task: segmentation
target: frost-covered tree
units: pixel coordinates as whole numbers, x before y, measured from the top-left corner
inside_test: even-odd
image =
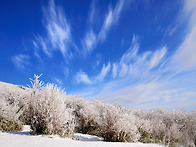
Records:
[[[74,125],[74,118],[72,114],[72,110],[70,108],[66,108],[64,102],[65,93],[56,86],[52,84],[43,85],[45,84],[40,80],[39,81],[40,76],[36,75],[34,80],[31,79],[32,87],[31,97],[29,103],[28,112],[28,116],[30,123],[30,125],[34,133],[53,134],[58,134],[62,136],[65,136],[70,134],[73,133]]]

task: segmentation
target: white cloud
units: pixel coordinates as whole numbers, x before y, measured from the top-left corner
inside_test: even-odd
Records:
[[[148,64],[149,68],[150,69],[154,68],[158,65],[159,65],[160,62],[165,55],[167,51],[167,49],[168,48],[164,47],[162,49],[155,51],[155,52],[152,56],[149,62],[149,66]]]
[[[96,14],[96,4],[95,0],[93,0],[91,4],[89,15],[89,20],[91,24],[93,24]]]
[[[189,15],[191,12],[191,15],[196,15],[194,14],[196,10],[195,11],[196,5],[196,1],[194,0],[188,0],[190,1],[185,1],[185,5],[184,9],[185,13]],[[195,23],[193,22],[196,21],[196,19],[195,21],[192,17],[190,21],[191,23]]]
[[[175,53],[171,56],[169,61],[165,56],[168,50],[165,46],[160,49],[153,52],[145,52],[142,54],[137,54],[138,49],[129,49],[127,53],[122,56],[121,61],[126,61],[127,64],[131,62],[129,70],[132,74],[116,81],[112,83],[107,83],[101,87],[99,94],[94,95],[98,99],[105,99],[109,102],[113,102],[116,101],[125,104],[132,104],[132,106],[136,105],[141,108],[140,106],[144,107],[149,106],[149,109],[153,107],[166,107],[169,109],[195,109],[192,103],[196,97],[195,92],[196,90],[195,85],[196,79],[195,81],[196,71],[195,73],[196,65],[196,52],[195,48],[196,44],[196,4],[193,0],[192,2],[187,9],[190,16],[190,22],[189,31],[186,37]],[[138,78],[136,79],[131,76],[131,75],[136,74]],[[122,84],[127,86],[121,87],[122,86],[117,87],[113,85],[122,85]],[[156,67],[162,67],[157,69],[151,70]],[[171,77],[175,72],[179,73]],[[150,103],[153,105],[150,108]],[[185,71],[187,74],[183,74]],[[191,3],[187,1],[186,3]],[[133,58],[135,60],[130,60]],[[161,65],[164,64],[164,66]]]
[[[175,54],[172,58],[171,61],[171,68],[175,67],[174,68],[174,69],[179,71],[179,72],[192,69],[192,68],[196,68],[196,37],[196,27],[194,26],[191,31],[189,35],[187,36],[185,40]]]
[[[43,8],[43,12],[44,16],[43,21],[44,26],[47,32],[47,35],[38,35],[36,36],[34,41],[33,42],[35,48],[35,52],[34,52],[37,57],[39,57],[38,54],[38,48],[42,49],[45,54],[50,57],[52,56],[52,52],[55,50],[59,50],[62,54],[64,57],[69,58],[72,56],[70,49],[70,45],[75,46],[71,39],[71,31],[70,26],[66,19],[66,17],[61,7],[57,7],[54,2],[54,0],[50,0],[49,2],[49,6],[47,8]]]
[[[76,80],[79,84],[80,83],[95,84],[99,82],[103,82],[104,79],[109,72],[111,68],[110,62],[109,62],[106,67],[104,63],[103,66],[99,74],[93,77],[89,78],[87,74],[83,72],[80,72],[76,74]]]
[[[82,40],[83,48],[87,49],[85,50],[87,53],[91,52],[91,51],[95,45],[96,41],[96,37],[93,31],[92,32],[92,28],[86,35],[83,41]]]
[[[121,58],[121,61],[119,62],[124,63],[130,63],[130,61],[134,59],[137,55],[139,49],[138,36],[133,35],[132,42],[132,43],[127,52],[124,54],[123,55]]]
[[[191,1],[185,1],[185,5],[184,9],[185,15],[186,16],[190,18],[189,25],[187,26],[189,29],[184,41],[182,43],[176,52],[172,57],[170,63],[169,69],[174,71],[174,69],[177,73],[190,70],[196,69],[196,31],[196,2],[193,0],[189,0]]]
[[[138,36],[134,35],[133,34],[132,42],[128,50],[123,54],[119,63],[116,63],[116,66],[118,66],[118,69],[116,75],[119,75],[119,77],[130,76],[140,77],[143,76],[148,73],[149,69],[148,68],[149,65],[147,64],[150,64],[150,66],[155,66],[155,64],[159,65],[158,64],[163,57],[165,52],[164,48],[158,50],[153,54],[149,51],[143,52],[142,54],[138,54],[139,47]],[[151,58],[151,62],[150,60]]]
[[[38,52],[39,48],[38,43],[37,42],[33,40],[32,42],[34,47],[34,56],[35,56],[40,59],[41,59],[41,58]]]
[[[105,64],[104,64],[100,73],[96,78],[96,81],[103,81],[103,80],[107,74],[109,72],[111,67],[110,63],[110,61],[107,65],[106,67]]]
[[[120,103],[124,105],[128,105],[134,108],[150,109],[153,108],[164,107],[171,110],[176,109],[192,109],[196,107],[191,103],[195,100],[195,91],[196,89],[191,89],[190,85],[186,85],[178,87],[180,82],[184,79],[184,77],[180,77],[177,79],[173,79],[169,81],[167,81],[167,77],[157,79],[157,76],[159,76],[159,74],[154,74],[156,75],[149,75],[146,80],[141,80],[133,81],[136,80],[131,78],[133,77],[127,77],[116,80],[111,82],[105,83],[104,83],[98,87],[92,87],[90,90],[91,92],[89,93],[89,88],[87,91],[83,90],[84,91],[79,92],[82,96],[84,95],[85,97],[90,99],[99,100],[103,102],[115,103],[116,102]],[[190,103],[186,102],[190,101]],[[185,104],[187,105],[183,105],[183,103]]]
[[[125,1],[124,0],[120,0],[116,5],[114,10],[110,9],[109,10],[109,11],[106,17],[103,25],[98,35],[98,38],[100,42],[101,42],[105,41],[106,37],[106,35],[111,26],[119,20],[120,14],[124,5]]]
[[[39,44],[41,48],[47,56],[51,57],[52,56],[51,52],[50,52],[48,47],[47,47],[46,43],[42,37],[39,36],[35,39],[37,40],[37,44]],[[35,51],[37,56],[39,56],[38,53],[37,47],[36,46],[36,51]]]
[[[83,72],[82,72],[80,74],[79,72],[76,76],[76,79],[78,83],[81,83],[92,84],[92,81],[89,79],[88,75]]]
[[[124,63],[123,63],[119,66],[121,66],[121,68],[119,76],[122,77],[126,75],[128,71],[128,66]]]
[[[130,63],[129,66],[129,72],[130,76],[133,76],[135,78],[144,78],[149,74],[148,71],[149,73],[148,65],[147,67],[150,57],[151,54],[153,54],[149,51],[144,52],[143,54],[139,55],[136,56],[134,60],[134,62]]]
[[[158,49],[154,51],[146,51],[139,53],[139,43],[137,38],[134,34],[132,41],[132,43],[127,51],[122,56],[119,62],[111,63],[112,67],[112,71],[110,76],[113,76],[114,80],[110,82],[104,82],[104,78],[110,70],[110,61],[108,64],[108,71],[105,65],[103,67],[101,73],[97,77],[97,79],[101,79],[102,83],[91,88],[87,90],[82,90],[80,94],[86,96],[84,97],[92,99],[97,99],[106,102],[117,102],[134,107],[145,109],[149,109],[157,107],[164,107],[170,109],[195,109],[196,87],[195,88],[196,79],[195,81],[196,73],[196,6],[196,2],[194,1],[185,1],[185,15],[189,16],[190,20],[187,33],[182,44],[178,45],[178,49],[171,55],[166,55],[168,50],[171,49],[163,45]],[[114,12],[111,8],[106,18],[105,23],[106,28],[110,28],[114,20],[113,16]],[[174,28],[179,26],[173,26]]]
[[[105,40],[107,32],[112,24],[113,18],[113,14],[112,10],[109,10],[109,12],[101,29],[101,30],[98,35],[98,39],[102,42]]]
[[[113,78],[116,78],[117,75],[118,65],[114,63],[113,66],[112,72],[113,76]]]
[[[139,44],[134,38],[130,47],[126,53],[122,55],[120,62],[112,64],[113,65],[112,72],[113,77],[119,76],[115,81],[107,83],[103,83],[100,87],[91,88],[91,93],[83,91],[83,93],[87,98],[91,98],[98,99],[105,102],[118,102],[127,105],[128,103],[132,107],[138,108],[149,109],[157,107],[164,107],[171,110],[176,109],[195,109],[195,107],[192,103],[195,98],[195,77],[196,72],[191,72],[187,75],[180,74],[184,71],[196,68],[195,62],[195,58],[194,46],[192,46],[195,42],[195,31],[193,26],[191,30],[187,36],[182,44],[170,59],[166,58],[167,49],[165,46],[153,52],[148,51],[138,54]],[[177,69],[183,71],[177,76],[170,78]]]
[[[123,54],[119,63],[118,62],[118,67],[122,67],[117,69],[120,77],[127,76],[129,73],[129,76],[134,76],[134,78],[139,77],[145,77],[149,74],[149,70],[150,70],[156,67],[161,64],[163,67],[163,63],[160,61],[163,61],[163,59],[167,51],[167,49],[165,46],[160,49],[153,52],[147,51],[144,52],[140,54],[138,54],[139,47],[138,36],[137,38],[134,34],[133,36],[132,43],[126,53]]]
[[[174,26],[170,25],[166,30],[164,35],[165,37],[170,36],[171,36],[176,32],[178,28],[177,29],[177,25]]]
[[[85,35],[84,39],[81,41],[83,46],[83,50],[82,53],[84,54],[89,53],[95,48],[98,43],[103,43],[105,40],[108,32],[112,26],[114,24],[118,22],[121,12],[125,4],[125,2],[124,0],[120,0],[116,5],[114,9],[113,9],[110,7],[104,21],[100,30],[96,35],[92,30],[92,28],[89,32],[89,29]],[[93,22],[97,21],[97,18],[95,18],[96,13],[95,2],[94,0],[91,5],[90,12],[90,17],[89,19],[91,26]]]
[[[24,70],[26,66],[30,65],[29,59],[31,58],[27,55],[22,54],[18,54],[18,55],[12,57],[11,59],[15,66],[20,70]]]

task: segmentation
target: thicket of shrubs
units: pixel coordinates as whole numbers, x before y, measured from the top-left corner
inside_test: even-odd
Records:
[[[25,109],[26,111],[27,101],[29,93],[28,89],[22,86],[17,86],[9,84],[6,84],[1,82],[0,85],[0,130],[9,131],[21,131],[23,127],[23,124],[21,120],[20,119],[24,111]]]
[[[119,105],[106,104],[98,102],[91,102],[77,96],[68,95],[57,87],[51,84],[45,84],[39,80],[39,76],[35,75],[35,79],[31,80],[32,84],[32,88],[20,88],[20,90],[26,91],[26,94],[21,94],[10,92],[11,93],[3,96],[1,94],[0,105],[0,130],[6,130],[2,125],[12,126],[13,130],[20,130],[20,127],[17,127],[18,124],[29,124],[34,132],[32,133],[41,134],[58,134],[62,136],[69,136],[76,132],[85,133],[98,136],[103,137],[105,141],[138,142],[138,141],[146,143],[155,143],[164,144],[170,146],[187,146],[194,147],[196,140],[196,111],[191,112],[179,111],[175,111],[171,112],[166,110],[160,109],[151,110],[149,111],[135,110]],[[15,125],[10,125],[9,121],[13,121]],[[16,98],[15,94],[18,95]]]
[[[54,84],[48,84],[44,87],[42,81],[39,80],[39,76],[35,75],[35,79],[31,80],[32,84],[32,89],[28,107],[27,116],[29,119],[28,123],[29,122],[32,129],[34,133],[43,134],[59,134],[60,136],[64,136],[69,135],[73,133],[74,125],[74,115],[73,117],[72,112],[71,108],[66,108],[64,104],[65,103],[65,99],[63,99],[65,93],[58,88],[59,87],[52,85]]]

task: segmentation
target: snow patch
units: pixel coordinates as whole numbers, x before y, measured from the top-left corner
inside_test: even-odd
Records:
[[[18,146],[23,147],[55,147],[53,146],[63,147],[67,146],[72,147],[98,147],[110,147],[108,146],[117,147],[161,147],[160,145],[154,144],[133,143],[110,142],[104,142],[103,139],[96,136],[91,136],[91,135],[76,133],[73,137],[77,140],[74,140],[70,138],[62,138],[56,135],[30,135],[29,131],[30,132],[31,131],[29,126],[24,126],[24,127],[23,131],[19,132],[4,132],[0,131],[0,143],[1,147],[14,147]]]

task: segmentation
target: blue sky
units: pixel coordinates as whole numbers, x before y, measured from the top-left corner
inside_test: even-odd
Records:
[[[118,103],[135,108],[148,109],[160,107],[171,110],[176,109],[191,110],[196,108],[196,0],[145,0],[141,1],[137,0],[114,0],[108,1],[88,0],[82,1],[78,0],[51,0],[47,1],[41,0],[2,0],[0,6],[0,81],[21,85],[25,85],[29,84],[29,78],[33,78],[33,74],[43,74],[41,78],[46,84],[48,82],[57,84],[59,87],[64,88],[67,94],[79,95],[90,100],[97,100],[109,103]]]

